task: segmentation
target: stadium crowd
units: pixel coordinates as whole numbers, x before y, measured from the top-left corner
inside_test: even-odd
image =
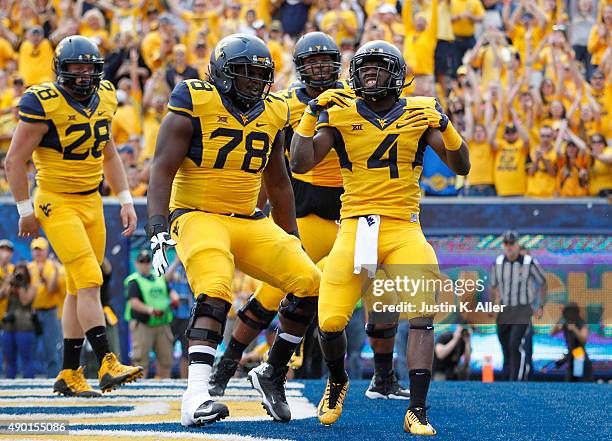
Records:
[[[143,196],[147,193],[148,166],[171,89],[184,78],[206,78],[211,48],[225,35],[240,32],[259,36],[269,45],[275,64],[274,90],[282,90],[296,80],[291,53],[296,38],[303,33],[319,29],[333,36],[341,49],[344,79],[348,74],[348,63],[357,46],[373,39],[390,41],[403,51],[413,81],[403,93],[436,96],[470,145],[472,170],[467,179],[428,179],[439,187],[451,185],[465,196],[518,196],[547,197],[608,196],[612,191],[612,9],[611,0],[431,0],[288,0],[139,0],[0,0],[0,155],[5,154],[17,122],[17,103],[28,86],[55,79],[52,64],[55,46],[63,37],[77,33],[95,40],[105,54],[105,77],[116,85],[119,107],[111,129],[128,174],[132,195]],[[0,178],[0,194],[9,194],[3,167]],[[109,186],[102,186],[103,195],[110,192]]]

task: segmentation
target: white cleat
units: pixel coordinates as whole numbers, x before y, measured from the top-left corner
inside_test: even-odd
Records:
[[[186,427],[189,426],[199,426],[216,422],[229,416],[229,408],[224,404],[213,401],[207,391],[199,392],[193,392],[185,391],[182,398],[181,415],[181,425]]]

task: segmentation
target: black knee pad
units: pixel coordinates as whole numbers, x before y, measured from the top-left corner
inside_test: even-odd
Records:
[[[200,294],[197,298],[192,308],[190,318],[185,335],[189,340],[204,340],[213,342],[217,344],[221,343],[223,339],[223,334],[225,327],[227,315],[231,307],[231,304],[221,299],[211,297],[205,294]],[[195,328],[195,322],[198,317],[208,317],[213,319],[220,323],[222,330],[218,333],[212,330],[200,328]]]
[[[397,324],[390,328],[377,328],[375,323],[366,323],[365,330],[368,337],[380,339],[387,339],[394,338],[397,332]]]
[[[280,304],[279,311],[280,315],[285,318],[308,326],[316,314],[318,297],[306,297],[300,298],[289,292]],[[287,301],[286,306],[283,302]]]
[[[246,304],[237,312],[237,316],[248,326],[254,329],[260,329],[262,330],[268,328],[276,315],[277,311],[270,311],[264,308],[258,300],[251,296]],[[253,319],[246,314],[248,312],[258,320]]]

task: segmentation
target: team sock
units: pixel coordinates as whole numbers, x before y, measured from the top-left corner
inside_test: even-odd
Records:
[[[268,361],[266,361],[276,369],[284,368],[290,360],[295,350],[302,341],[302,337],[286,333],[279,328],[274,342],[269,352]]]
[[[228,346],[224,354],[223,353],[223,358],[238,361],[242,358],[242,355],[248,345],[242,343],[237,340],[232,336],[228,344]]]
[[[78,369],[80,364],[80,357],[82,346],[83,346],[84,338],[76,338],[74,339],[64,339],[64,350],[63,365],[63,369],[67,369],[74,370]]]
[[[97,358],[99,363],[102,364],[104,358],[110,351],[106,333],[106,329],[105,326],[98,326],[93,328],[92,328],[86,332],[87,339],[91,345]]]
[[[431,379],[431,371],[426,369],[415,369],[409,371],[410,385],[410,408],[425,408],[427,393],[428,395],[428,390]]]
[[[388,353],[374,353],[375,373],[383,377],[389,376],[393,370],[393,352]]]

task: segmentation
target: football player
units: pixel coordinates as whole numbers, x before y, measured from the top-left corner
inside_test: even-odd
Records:
[[[326,263],[320,288],[318,307],[319,329],[322,352],[330,373],[324,395],[318,407],[318,419],[325,425],[333,424],[340,416],[349,381],[344,368],[346,341],[344,330],[359,299],[362,286],[367,286],[366,274],[360,271],[362,250],[373,247],[376,263],[394,280],[417,268],[417,274],[410,273],[410,277],[438,278],[436,254],[423,236],[418,220],[420,195],[419,180],[425,146],[430,145],[456,174],[467,175],[470,167],[467,147],[433,98],[419,97],[399,99],[405,80],[405,64],[401,53],[393,46],[383,41],[372,41],[362,46],[351,61],[350,70],[351,85],[358,98],[349,102],[341,96],[342,90],[325,92],[336,96],[323,103],[316,99],[309,102],[291,143],[291,166],[293,171],[303,173],[311,169],[334,148],[339,156],[345,192],[342,196],[341,221],[340,231]],[[415,434],[434,435],[435,431],[428,421],[425,404],[430,381],[434,347],[433,330],[433,315],[421,306],[409,314],[410,328],[408,351],[411,402],[404,421],[405,431]],[[408,300],[416,306],[435,304],[435,292],[422,288]]]
[[[100,288],[103,279],[100,266],[103,261],[106,235],[101,194],[98,189],[104,175],[119,198],[121,205],[120,215],[126,237],[131,235],[136,226],[136,216],[123,166],[110,134],[110,125],[117,106],[115,87],[108,81],[102,80],[104,62],[96,45],[84,36],[69,36],[60,42],[55,50],[54,66],[57,77],[56,83],[45,83],[28,89],[19,102],[19,122],[6,158],[6,172],[19,213],[19,236],[36,237],[41,226],[66,271],[67,289],[62,318],[64,341],[63,367],[54,384],[54,391],[62,395],[87,397],[100,396],[88,384],[79,365],[81,348],[86,335],[101,365],[98,373],[100,389],[104,392],[142,376],[142,367],[123,366],[109,349],[106,333],[105,320],[100,300]],[[27,171],[31,157],[37,170],[34,201],[30,200]]]
[[[330,150],[326,157],[311,170],[304,174],[296,174],[291,177],[296,206],[296,214],[302,245],[308,255],[319,267],[323,266],[322,259],[328,255],[336,238],[340,216],[340,197],[343,192],[338,156],[334,150]],[[296,44],[293,57],[299,82],[279,93],[287,102],[290,112],[290,124],[285,133],[285,143],[288,148],[292,136],[309,101],[329,89],[347,89],[346,94],[348,99],[355,97],[346,83],[338,81],[341,69],[341,55],[335,41],[323,32],[311,32],[301,37]],[[285,296],[282,291],[267,284],[263,284],[240,310],[226,352],[212,371],[210,393],[213,397],[223,395],[230,378],[234,376],[245,348],[252,342],[263,329],[267,329],[277,313],[278,306]],[[373,319],[365,328],[374,352],[375,374],[366,393],[369,398],[384,398],[409,399],[409,392],[401,387],[393,370],[393,349],[397,324],[375,324]],[[291,316],[285,310],[283,319],[295,321],[295,326],[301,325],[305,332],[309,324],[300,316]],[[282,326],[278,333],[282,336]]]
[[[175,245],[180,260],[184,263],[189,283],[197,298],[188,327],[189,351],[188,385],[182,400],[181,423],[186,426],[214,422],[230,414],[226,405],[211,400],[207,388],[217,345],[221,342],[227,315],[231,305],[231,282],[235,266],[250,275],[289,293],[280,309],[310,322],[316,310],[320,272],[302,249],[298,236],[293,196],[283,156],[284,142],[283,130],[288,122],[288,106],[283,99],[268,92],[273,80],[274,68],[269,50],[261,39],[237,33],[221,40],[211,56],[209,81],[189,80],[179,83],[171,95],[168,114],[161,125],[151,171],[148,199],[149,220],[147,228],[154,254],[153,265],[159,275],[167,268],[165,249]],[[282,332],[271,347],[267,364],[249,374],[252,384],[261,395],[265,409],[276,421],[289,421],[291,416],[284,389],[288,362],[301,339],[300,329],[281,319]],[[263,178],[270,201],[274,223],[255,207]]]

